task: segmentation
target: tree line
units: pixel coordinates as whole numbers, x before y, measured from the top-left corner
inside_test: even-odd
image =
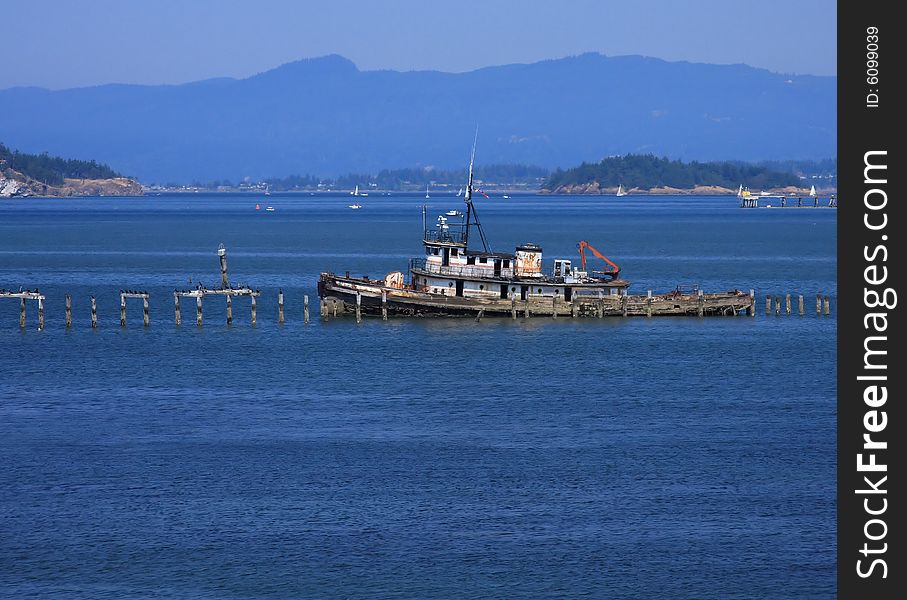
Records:
[[[792,171],[775,170],[764,164],[745,163],[736,161],[702,162],[694,161],[687,163],[650,154],[640,155],[627,154],[623,156],[605,158],[598,163],[585,163],[567,170],[556,169],[547,179],[542,187],[547,190],[554,190],[563,186],[597,184],[601,187],[616,187],[621,184],[625,189],[667,187],[691,189],[697,186],[717,186],[735,189],[740,185],[754,189],[762,189],[802,185],[800,177]]]
[[[89,161],[51,156],[46,152],[39,154],[32,154],[12,150],[0,143],[0,170],[11,169],[35,180],[43,182],[49,185],[59,185],[63,183],[65,178],[80,179],[103,179],[121,177],[118,173],[105,164],[99,163],[94,160]]]

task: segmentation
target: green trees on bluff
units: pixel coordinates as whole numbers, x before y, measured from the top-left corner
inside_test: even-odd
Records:
[[[4,173],[8,169],[17,171],[33,179],[52,185],[61,185],[65,178],[82,179],[103,179],[119,177],[121,176],[105,164],[100,164],[93,160],[89,161],[56,157],[51,156],[47,153],[37,154],[30,154],[11,150],[4,145],[0,143],[0,173]]]
[[[566,170],[559,169],[552,173],[543,185],[543,189],[554,190],[564,186],[588,185],[597,182],[600,187],[616,187],[623,184],[624,189],[667,187],[690,189],[696,186],[717,186],[734,189],[741,185],[754,189],[794,186],[800,185],[799,177],[790,172],[774,171],[765,166],[730,161],[716,162],[683,162],[650,155],[627,155],[619,157],[608,157],[597,163],[584,163],[577,167]]]

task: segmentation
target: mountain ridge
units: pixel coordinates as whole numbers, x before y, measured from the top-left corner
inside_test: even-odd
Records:
[[[634,56],[609,57],[589,52],[573,57],[490,67],[467,72],[359,70],[353,62],[337,54],[290,62],[243,79],[215,78],[185,84],[146,86],[119,84],[57,90],[28,87],[0,90],[0,115],[16,115],[16,119],[0,118],[0,138],[27,151],[96,158],[147,182],[234,177],[239,173],[256,179],[306,172],[334,174],[413,166],[459,167],[467,160],[475,127],[480,126],[478,160],[490,163],[517,163],[567,167],[611,155],[648,152],[686,160],[757,160],[773,158],[823,158],[836,154],[836,77],[780,74],[743,65],[712,65]]]

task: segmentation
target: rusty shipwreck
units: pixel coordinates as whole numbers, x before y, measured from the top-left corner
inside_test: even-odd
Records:
[[[466,212],[458,217],[441,215],[430,226],[426,220],[426,207],[422,210],[424,256],[410,260],[407,273],[394,271],[379,279],[322,272],[318,284],[322,317],[338,317],[343,315],[396,316],[496,316],[599,317],[610,316],[711,315],[754,314],[753,294],[736,290],[720,293],[706,293],[696,288],[657,295],[628,295],[629,282],[621,277],[619,267],[585,241],[579,243],[580,266],[569,259],[555,259],[548,270],[543,268],[542,248],[530,242],[517,246],[514,252],[495,252],[490,249],[473,201],[473,168],[475,151],[473,147],[464,197]],[[587,269],[587,249],[603,262],[601,270]],[[472,249],[469,244],[477,239],[482,249]]]

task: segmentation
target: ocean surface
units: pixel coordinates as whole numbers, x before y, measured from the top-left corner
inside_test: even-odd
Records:
[[[315,285],[321,270],[380,277],[420,255],[421,197],[369,196],[355,212],[350,197],[193,195],[132,198],[0,200],[0,289],[39,288],[47,297],[46,330],[36,331],[36,307],[29,302],[27,330],[18,329],[18,300],[0,301],[0,597],[71,598],[322,598],[561,597],[618,598],[833,598],[835,591],[836,211],[827,209],[738,209],[735,197],[528,197],[476,200],[492,249],[503,251],[530,240],[543,246],[546,258],[577,258],[576,243],[585,238],[620,265],[635,294],[697,284],[709,291],[756,288],[757,317],[485,320],[319,320]],[[234,324],[226,327],[223,299],[206,299],[204,327],[195,327],[194,302],[183,302],[183,326],[174,326],[172,290],[220,283],[216,248],[227,246],[231,282],[261,288],[257,327],[250,326],[247,299],[234,300]],[[119,327],[119,288],[151,291],[151,327],[142,327],[141,301],[130,301],[127,328]],[[805,294],[807,316],[764,316],[764,297]],[[428,199],[430,215],[463,206],[456,197]],[[833,318],[815,317],[815,293],[831,295]],[[73,328],[64,329],[64,294],[73,295]],[[277,289],[286,294],[287,323],[277,324]],[[97,296],[99,327],[91,330],[89,296]],[[312,298],[312,323],[302,323],[303,294]]]

